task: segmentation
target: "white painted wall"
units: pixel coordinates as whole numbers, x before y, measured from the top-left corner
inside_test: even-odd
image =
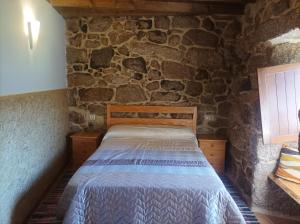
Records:
[[[64,20],[50,5],[46,0],[0,0],[0,90],[0,96],[47,90],[66,88],[65,53]],[[28,39],[24,31],[24,23],[23,8],[28,5],[32,10],[36,19],[40,21],[40,28],[39,37],[35,50],[29,50]]]

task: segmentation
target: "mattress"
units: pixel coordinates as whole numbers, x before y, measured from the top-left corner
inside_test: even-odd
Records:
[[[59,204],[58,215],[64,218],[64,223],[83,223],[90,224],[94,223],[141,224],[190,224],[198,223],[217,224],[227,223],[234,224],[241,224],[245,222],[237,206],[225,188],[223,184],[198,147],[196,138],[190,128],[158,126],[131,126],[121,125],[112,127],[105,136],[101,145],[97,150],[79,169],[70,180],[65,189]]]

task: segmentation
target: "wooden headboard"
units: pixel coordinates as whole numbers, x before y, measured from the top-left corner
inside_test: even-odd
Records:
[[[142,125],[174,125],[191,127],[196,134],[197,120],[197,107],[188,107],[166,106],[147,106],[125,105],[111,105],[107,104],[107,129],[113,125],[121,124]],[[192,115],[191,118],[185,118],[181,119],[177,118],[147,118],[117,117],[113,117],[111,113],[124,113],[122,112],[143,113],[155,113],[178,114],[188,114]]]

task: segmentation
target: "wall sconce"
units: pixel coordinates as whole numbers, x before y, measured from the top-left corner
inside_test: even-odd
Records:
[[[30,7],[26,6],[25,8],[24,6],[24,28],[25,34],[28,38],[29,47],[31,50],[34,49],[38,39],[40,27],[40,23],[39,21],[35,19],[34,15]]]
[[[32,50],[38,39],[39,34],[40,22],[38,21],[29,21],[31,22],[27,22],[28,36],[28,40],[30,49]]]

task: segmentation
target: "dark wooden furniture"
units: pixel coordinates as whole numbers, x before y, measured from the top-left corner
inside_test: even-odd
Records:
[[[223,138],[209,135],[199,135],[198,137],[197,135],[199,146],[203,152],[207,159],[213,167],[218,173],[222,173],[224,172],[225,160],[225,156],[226,144],[227,140]]]
[[[103,136],[103,134],[99,132],[79,132],[72,135],[71,134],[72,144],[72,166],[75,170],[76,169],[82,165],[83,163],[98,147],[99,146]]]

